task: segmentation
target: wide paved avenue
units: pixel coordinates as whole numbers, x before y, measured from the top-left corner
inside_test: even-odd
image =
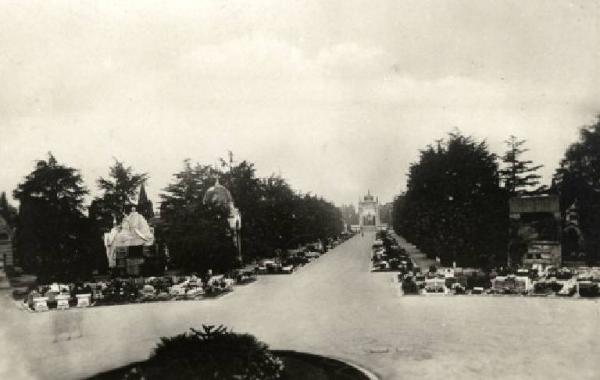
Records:
[[[19,311],[10,302],[7,294],[2,294],[0,364],[2,379],[34,378],[75,379],[137,360],[146,358],[160,336],[172,335],[203,324],[224,324],[239,332],[250,332],[276,349],[291,349],[338,357],[370,369],[385,379],[477,379],[486,378],[509,379],[540,379],[557,378],[597,379],[600,374],[600,306],[597,301],[510,297],[472,296],[400,296],[391,273],[370,273],[370,250],[373,234],[353,238],[291,275],[263,276],[256,283],[236,288],[235,292],[217,300],[180,301],[95,308],[36,314]]]

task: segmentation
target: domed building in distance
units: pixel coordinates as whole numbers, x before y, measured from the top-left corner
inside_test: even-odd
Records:
[[[215,184],[208,189],[204,195],[203,200],[203,204],[217,204],[223,206],[229,211],[228,220],[229,226],[232,232],[233,242],[237,250],[238,259],[241,263],[241,215],[238,209],[235,207],[234,200],[229,190],[224,186],[220,184],[217,177]]]
[[[367,194],[361,199],[359,199],[359,205],[358,209],[359,219],[359,223],[361,228],[366,227],[375,227],[380,225],[379,203],[378,198],[370,194],[370,189]]]
[[[203,200],[203,204],[211,204],[215,203],[221,205],[225,207],[230,207],[234,205],[234,201],[232,196],[230,192],[227,188],[220,184],[217,177],[215,184],[208,189],[204,195]]]

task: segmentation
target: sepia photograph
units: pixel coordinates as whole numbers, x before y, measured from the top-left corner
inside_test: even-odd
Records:
[[[593,0],[101,0],[0,0],[0,365],[0,380],[359,380],[600,379],[600,2]]]

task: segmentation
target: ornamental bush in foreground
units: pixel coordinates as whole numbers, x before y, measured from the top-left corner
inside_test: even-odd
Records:
[[[217,327],[203,325],[201,331],[191,328],[189,332],[170,337],[163,337],[154,350],[149,360],[139,367],[133,368],[126,378],[131,379],[192,379],[263,380],[280,379],[283,372],[283,362],[269,351],[268,346],[249,334],[240,334],[229,331],[221,325]]]

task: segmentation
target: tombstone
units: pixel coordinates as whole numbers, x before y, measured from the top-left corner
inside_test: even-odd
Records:
[[[193,287],[186,291],[186,296],[191,297],[196,297],[201,295],[204,294],[204,290],[200,287]]]
[[[57,305],[57,309],[60,310],[65,310],[69,308],[69,301],[70,297],[69,296],[64,294],[61,294],[56,296]]]
[[[91,294],[78,294],[76,295],[77,299],[77,307],[81,308],[84,307],[89,307],[90,305]]]
[[[152,297],[154,296],[156,292],[154,287],[152,285],[146,284],[148,285],[144,285],[142,289],[142,295],[145,297]]]
[[[34,311],[38,312],[47,311],[49,310],[47,305],[48,297],[37,297],[33,299],[34,308]]]
[[[96,300],[100,300],[104,299],[104,295],[103,290],[101,285],[97,285],[92,288],[92,294],[94,299]]]
[[[232,291],[233,290],[234,280],[229,278],[225,278],[223,283],[224,287],[223,285],[224,290]]]

